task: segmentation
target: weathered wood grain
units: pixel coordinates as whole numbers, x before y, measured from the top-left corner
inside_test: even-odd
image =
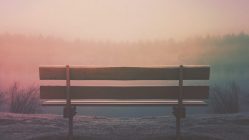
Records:
[[[73,105],[82,106],[174,106],[178,104],[178,100],[158,100],[154,99],[146,100],[145,99],[141,100],[106,100],[108,99],[102,100],[91,100],[87,99],[87,100],[82,99],[80,100],[71,100],[71,104]],[[43,106],[65,106],[66,104],[66,100],[43,100],[42,103]],[[208,104],[203,100],[183,100],[183,105],[186,106],[205,106]]]
[[[178,99],[179,87],[177,86],[124,86],[71,86],[70,89],[70,93],[71,99]],[[40,98],[43,99],[66,99],[66,86],[41,86],[40,89]],[[208,98],[209,88],[208,86],[184,86],[183,89],[183,99],[206,99]]]
[[[149,67],[82,67],[70,66],[70,79],[73,80],[179,80],[179,66]],[[183,80],[207,80],[209,79],[210,67],[208,66],[183,66]],[[43,80],[65,80],[66,78],[66,70],[65,66],[40,66],[39,69],[40,79]]]

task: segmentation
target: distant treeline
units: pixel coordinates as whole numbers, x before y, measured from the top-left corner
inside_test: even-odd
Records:
[[[175,41],[174,39],[149,41],[145,40],[141,41],[127,42],[98,41],[92,40],[76,39],[73,41],[67,41],[60,38],[41,36],[43,35],[33,36],[27,36],[25,35],[4,33],[0,35],[0,91],[7,91],[2,89],[12,86],[14,81],[17,81],[23,85],[37,84],[39,80],[38,69],[39,65],[63,65],[67,64],[74,65],[89,65],[112,66],[138,66],[177,65],[181,64],[188,65],[211,65],[211,87],[216,87],[211,92],[212,97],[219,100],[224,98],[224,102],[215,105],[231,108],[225,105],[226,101],[228,101],[230,106],[231,99],[240,98],[240,104],[243,103],[241,106],[247,109],[249,103],[248,100],[249,59],[249,35],[245,33],[224,35],[225,36],[210,36],[190,38],[183,41]],[[228,82],[235,82],[237,86],[231,86],[225,90],[221,89],[219,84],[225,84],[225,88]],[[236,100],[234,108],[238,109],[238,100]],[[225,95],[218,98],[216,95]],[[19,96],[23,97],[27,96]]]
[[[100,41],[92,40],[76,39],[73,41],[67,41],[60,38],[38,35],[33,35],[29,36],[20,34],[12,34],[4,33],[0,34],[0,82],[5,83],[9,80],[13,81],[23,81],[19,79],[24,79],[24,81],[34,81],[38,80],[37,74],[39,65],[63,65],[67,64],[76,65],[126,66],[138,66],[192,64],[206,64],[211,65],[211,81],[217,81],[224,79],[235,80],[248,78],[249,66],[249,35],[243,32],[239,34],[231,34],[220,36],[209,36],[190,38],[183,41],[175,41],[174,39],[162,40],[143,40],[131,42],[124,42]]]

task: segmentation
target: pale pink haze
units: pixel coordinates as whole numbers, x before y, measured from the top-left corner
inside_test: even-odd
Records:
[[[249,34],[249,0],[0,0],[0,88],[8,85],[15,81],[22,83],[31,83],[39,81],[38,69],[39,65],[82,65],[113,66],[145,66],[191,64],[198,64],[199,60],[203,60],[199,63],[206,64],[204,58],[212,58],[216,56],[230,55],[229,52],[236,52],[235,47],[229,50],[226,45],[226,51],[220,47],[213,47],[203,46],[199,44],[191,43],[191,39],[187,39],[190,43],[183,44],[179,43],[189,37],[194,38],[209,35],[219,38],[219,35],[244,32]]]
[[[158,40],[172,38],[177,39],[181,39],[203,35],[220,35],[228,33],[237,33],[242,31],[249,32],[249,0],[39,0],[0,0],[0,32],[19,33],[31,35],[36,34],[40,34],[60,37],[71,40],[78,38],[98,40],[130,41],[143,40]]]

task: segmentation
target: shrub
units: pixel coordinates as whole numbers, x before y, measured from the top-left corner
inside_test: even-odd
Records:
[[[3,104],[4,106],[5,100],[5,95],[3,91],[0,91],[0,108],[1,108]]]
[[[228,113],[238,113],[239,111],[239,95],[240,89],[238,85],[234,82],[232,82],[224,86],[220,86],[214,85],[216,86],[211,87],[210,94],[210,100],[209,98],[210,104],[209,102],[210,111],[213,113],[223,113],[221,114]]]
[[[40,111],[39,94],[39,90],[40,89],[33,85],[26,88],[20,88],[17,83],[14,83],[13,86],[11,86],[9,90],[10,100],[10,112],[17,113],[23,113],[27,114],[31,113],[35,113],[39,111]]]

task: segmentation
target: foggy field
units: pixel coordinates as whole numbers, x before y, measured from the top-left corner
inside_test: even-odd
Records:
[[[211,70],[210,79],[208,83],[212,89],[216,84],[220,87],[225,86],[231,82],[235,82],[239,86],[240,90],[239,95],[240,111],[245,112],[249,111],[248,107],[249,103],[249,90],[248,86],[249,72],[248,54],[249,52],[249,35],[245,33],[235,34],[229,34],[222,36],[211,36],[191,38],[183,41],[166,40],[150,41],[124,42],[109,42],[89,40],[84,40],[66,41],[62,39],[45,36],[26,36],[22,34],[7,34],[0,34],[0,92],[7,92],[14,82],[19,83],[20,87],[25,89],[34,86],[39,88],[39,84],[44,84],[39,78],[38,69],[40,65],[63,65],[67,64],[71,65],[100,66],[146,66],[190,64],[191,65],[210,65]],[[147,108],[121,108],[109,108],[84,108],[78,110],[80,115],[88,115],[127,116],[131,115],[136,116],[151,115],[155,116],[169,114],[171,108],[164,109],[164,108],[151,109]],[[61,109],[55,108],[41,108],[46,113],[61,113]],[[208,112],[208,108],[203,108],[190,112],[204,113]],[[167,82],[160,81],[152,84],[154,85],[167,85]],[[98,83],[95,81],[87,81],[83,84],[89,85]],[[8,103],[8,93],[2,102]],[[59,84],[64,85],[65,81],[60,81]],[[143,82],[134,84],[144,84]],[[110,85],[113,83],[106,83],[105,84]],[[89,114],[83,112],[90,112]]]
[[[11,85],[15,81],[19,82],[24,86],[39,83],[38,67],[41,65],[66,65],[103,66],[150,66],[173,65],[210,65],[211,69],[210,80],[210,84],[218,84],[233,81],[239,82],[242,88],[247,86],[245,85],[246,81],[249,77],[248,71],[249,71],[248,59],[249,47],[249,35],[244,33],[239,34],[229,34],[222,36],[209,36],[197,38],[192,38],[181,41],[168,40],[127,42],[109,42],[89,40],[83,40],[68,41],[58,38],[46,36],[27,36],[20,34],[0,34],[0,88],[6,88]]]
[[[173,116],[164,116],[152,117],[148,116],[144,117],[115,117],[93,116],[75,116],[74,123],[75,140],[83,139],[92,140],[155,140],[155,139],[159,140],[166,139],[173,140],[175,135],[175,120]],[[3,140],[57,140],[65,139],[67,132],[67,119],[63,119],[63,117],[59,115],[43,114],[30,115],[6,113],[0,113],[0,139]],[[183,140],[195,140],[199,139],[204,140],[249,140],[249,113],[241,114],[219,115],[193,115],[187,114],[187,118],[182,120],[182,132]]]
[[[182,140],[249,140],[249,4],[249,0],[203,0],[178,1],[158,0],[109,0],[105,1],[95,0],[53,0],[32,1],[28,0],[19,1],[0,0],[0,136],[0,140],[65,140],[68,132],[68,120],[63,118],[63,109],[67,114],[76,113],[73,106],[73,112],[69,113],[68,106],[63,108],[66,101],[56,100],[67,98],[67,102],[74,98],[73,105],[77,104],[76,115],[74,119],[74,140],[175,140],[176,126],[176,120],[173,114],[182,115],[182,102],[192,106],[186,106],[186,118],[182,120]],[[101,68],[99,72],[95,69],[70,69],[77,66],[84,67],[96,67]],[[57,106],[45,106],[44,101],[48,99],[55,99],[54,102],[46,102]],[[42,69],[56,66],[57,68],[42,72]],[[78,107],[79,99],[84,99],[85,103]],[[156,67],[161,69],[136,68],[133,67]],[[175,101],[165,99],[178,99],[178,106]],[[139,105],[146,104],[146,106],[130,106],[131,104]],[[173,106],[159,106],[167,103]],[[58,75],[63,78],[57,78],[52,75]],[[103,67],[117,67],[113,68],[103,69]],[[171,65],[176,68],[168,69]],[[166,67],[165,71],[160,67]],[[158,106],[150,106],[151,103]],[[199,104],[204,106],[193,106]]]
[[[223,115],[202,114],[209,112],[206,107],[194,110],[187,110],[187,117],[183,122],[183,140],[194,140],[198,139],[207,140],[249,140],[249,123],[248,104],[249,106],[248,80],[249,74],[248,55],[249,35],[245,34],[231,35],[220,37],[209,37],[192,39],[181,42],[170,41],[140,42],[134,43],[128,42],[119,43],[87,41],[81,40],[72,42],[68,42],[58,39],[32,36],[28,37],[21,35],[12,35],[2,34],[0,37],[0,91],[5,97],[1,101],[2,105],[10,103],[8,92],[15,81],[20,82],[20,91],[25,91],[31,86],[38,87],[39,80],[38,69],[39,65],[63,65],[67,64],[74,65],[120,66],[145,66],[190,64],[201,65],[208,64],[211,68],[211,72],[209,84],[211,88],[218,84],[218,87],[226,86],[230,82],[234,82],[239,86],[240,90],[238,93],[241,114]],[[75,132],[75,137],[78,139],[84,138],[90,140],[132,140],[173,139],[175,135],[175,120],[171,114],[172,108],[138,108],[134,107],[128,108],[90,108],[77,109],[79,115],[92,115],[90,116],[80,116],[76,115],[74,128]],[[64,139],[67,133],[67,121],[58,115],[26,115],[6,113],[0,112],[0,140],[13,140],[22,138],[24,140],[45,140]],[[43,113],[52,113],[61,114],[62,108],[42,108]],[[158,83],[152,83],[161,85],[168,84],[161,81]],[[171,116],[163,117],[157,116],[170,115]],[[221,92],[227,93],[225,89]],[[40,99],[36,97],[36,102]],[[65,84],[64,81],[59,84]],[[107,117],[98,117],[100,116],[109,116]]]

